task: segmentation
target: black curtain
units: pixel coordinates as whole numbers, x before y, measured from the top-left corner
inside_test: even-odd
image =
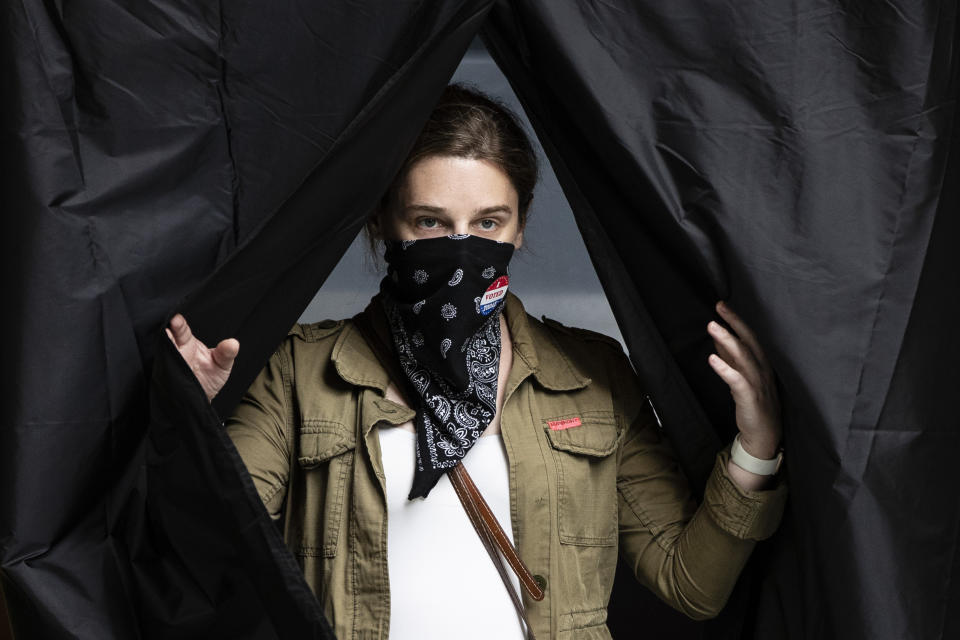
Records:
[[[727,298],[759,334],[782,384],[790,501],[785,521],[772,543],[761,546],[723,617],[703,630],[704,637],[795,638],[960,638],[960,587],[957,583],[960,489],[960,424],[953,415],[951,391],[960,381],[960,338],[948,326],[956,308],[960,269],[956,256],[960,147],[956,130],[960,44],[956,2],[901,3],[773,2],[541,2],[499,6],[483,32],[489,48],[521,99],[561,181],[641,377],[660,404],[660,414],[692,477],[702,480],[714,451],[711,424],[725,443],[734,435],[729,394],[704,362],[712,346],[702,333],[716,299]]]
[[[0,424],[0,555],[3,584],[17,638],[328,637],[329,628],[218,425],[329,273],[399,164],[468,44],[478,32],[519,96],[558,175],[643,381],[694,483],[701,487],[711,458],[734,433],[730,395],[704,362],[712,346],[704,331],[714,300],[725,297],[757,331],[781,381],[791,502],[776,538],[760,545],[724,615],[684,632],[703,638],[951,638],[960,636],[958,424],[951,407],[960,345],[952,320],[960,312],[957,207],[957,2],[914,3],[619,1],[272,2],[115,4],[77,0],[9,5],[4,12],[3,139],[5,214],[3,292],[11,317],[2,347],[3,418]],[[244,345],[234,374],[212,409],[160,329],[179,310],[208,344],[233,335]],[[630,582],[618,581],[610,621],[617,638],[669,631],[635,608]]]

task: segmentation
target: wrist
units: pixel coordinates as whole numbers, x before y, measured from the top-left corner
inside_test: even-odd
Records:
[[[779,444],[779,439],[748,438],[741,431],[738,435],[740,444],[746,453],[755,458],[766,460],[770,460],[776,458],[780,449]]]
[[[735,464],[732,459],[728,458],[726,469],[729,476],[737,486],[746,491],[761,491],[767,489],[770,485],[774,477],[769,475],[759,475],[746,470]]]
[[[748,472],[762,476],[767,476],[774,475],[778,472],[783,456],[782,451],[778,451],[768,457],[762,458],[749,452],[743,445],[741,435],[738,433],[731,446],[730,453],[730,459],[733,464]]]

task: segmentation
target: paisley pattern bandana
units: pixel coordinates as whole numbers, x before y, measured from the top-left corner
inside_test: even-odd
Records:
[[[402,372],[409,401],[415,404],[417,441],[415,475],[409,498],[426,497],[445,472],[465,456],[495,415],[501,346],[500,318],[509,280],[507,267],[514,250],[512,244],[466,234],[410,241],[388,241],[385,255],[389,271],[379,287]]]

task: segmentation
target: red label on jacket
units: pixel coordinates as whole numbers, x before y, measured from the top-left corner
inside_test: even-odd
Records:
[[[558,420],[548,421],[548,425],[551,430],[564,430],[570,428],[581,426],[582,422],[578,416],[573,418]]]

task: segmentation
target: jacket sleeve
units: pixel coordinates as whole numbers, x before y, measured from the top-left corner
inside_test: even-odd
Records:
[[[618,492],[620,550],[639,580],[667,603],[694,619],[704,619],[716,616],[724,606],[756,542],[773,534],[781,519],[786,499],[786,484],[780,476],[773,488],[760,491],[745,491],[727,474],[728,448],[720,452],[706,486],[703,502],[698,506],[693,498],[687,481],[668,442],[663,438],[647,403],[643,403],[636,411],[619,452],[617,488]],[[642,394],[632,394],[631,402],[635,407]]]
[[[272,357],[245,393],[234,413],[226,422],[227,432],[238,451],[271,518],[278,519],[283,506],[289,474],[290,454],[288,442],[288,431],[291,427],[289,410],[292,404],[292,382],[288,357],[282,346]]]

